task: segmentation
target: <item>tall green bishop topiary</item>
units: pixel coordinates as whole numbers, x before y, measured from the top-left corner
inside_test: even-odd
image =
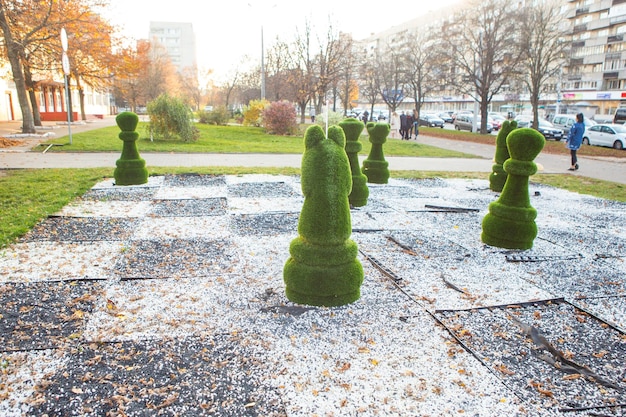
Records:
[[[346,143],[345,148],[348,158],[352,175],[352,189],[349,195],[349,201],[352,206],[357,207],[361,207],[366,205],[369,194],[369,190],[367,184],[367,176],[362,173],[359,163],[358,154],[362,150],[362,145],[358,140],[364,128],[364,123],[357,119],[353,118],[347,118],[338,124],[343,129],[346,139]]]
[[[369,122],[366,126],[369,136],[369,141],[372,143],[369,155],[363,162],[363,167],[362,171],[367,177],[369,183],[380,184],[387,184],[390,174],[388,167],[388,163],[384,157],[383,146],[390,131],[390,125],[387,123],[381,123]]]
[[[494,162],[492,168],[492,172],[489,177],[490,187],[491,191],[501,192],[507,179],[507,174],[504,170],[503,165],[506,160],[510,157],[506,141],[508,134],[512,131],[517,128],[517,121],[509,121],[504,121],[500,130],[497,135]]]
[[[121,131],[118,136],[123,142],[123,147],[121,157],[116,162],[117,167],[114,172],[115,185],[138,185],[148,183],[148,172],[145,166],[145,160],[140,158],[136,142],[139,136],[135,130],[138,124],[138,116],[132,112],[121,112],[116,117],[116,122]]]
[[[312,124],[305,133],[305,149],[302,160],[301,173],[301,187],[305,197],[298,224],[299,236],[290,243],[290,257],[284,266],[283,275],[288,299],[296,303],[319,306],[341,306],[360,299],[360,289],[363,279],[363,270],[358,258],[358,245],[350,239],[352,228],[348,196],[352,187],[352,180],[349,162],[345,150],[345,138],[343,130],[337,126],[331,126],[328,131],[328,140],[320,126]]]
[[[529,188],[529,176],[536,173],[537,167],[534,161],[545,145],[545,139],[541,133],[531,128],[520,128],[512,131],[507,137],[507,142],[510,158],[502,165],[508,176],[499,199],[489,204],[489,213],[483,218],[481,239],[485,243],[492,246],[509,249],[531,249],[537,233],[537,227],[535,221],[538,212],[530,205]]]

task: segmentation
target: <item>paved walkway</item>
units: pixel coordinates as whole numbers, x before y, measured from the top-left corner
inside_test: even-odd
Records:
[[[402,170],[473,172],[491,172],[494,146],[442,139],[420,135],[417,142],[442,148],[460,151],[481,157],[467,159],[457,158],[386,157],[392,170]],[[25,146],[5,149],[0,149],[0,169],[114,167],[120,153],[49,153],[27,152],[34,146],[44,139],[40,137],[24,137]],[[185,166],[190,167],[211,166],[288,167],[301,167],[301,154],[208,154],[154,153],[140,152],[148,166]],[[567,173],[626,184],[626,159],[579,157],[581,170],[574,173],[567,171],[569,164],[569,155],[540,154],[536,160],[541,173]],[[71,130],[72,134],[116,124],[112,116],[104,119],[72,125]],[[19,136],[21,122],[0,123],[0,135],[6,137]],[[48,123],[40,133],[54,132],[57,137],[69,134],[67,124],[58,124]]]

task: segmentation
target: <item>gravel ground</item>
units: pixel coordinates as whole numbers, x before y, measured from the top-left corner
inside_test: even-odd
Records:
[[[626,300],[624,253],[626,238],[626,205],[531,184],[531,203],[538,211],[539,235],[529,251],[507,251],[480,243],[481,223],[489,203],[497,198],[484,180],[392,180],[386,185],[371,185],[368,205],[352,210],[353,240],[358,243],[365,275],[360,301],[333,309],[296,305],[285,299],[282,273],[303,201],[298,177],[258,175],[223,176],[189,175],[151,177],[145,186],[116,187],[107,179],[0,253],[0,416],[203,416],[619,416],[626,415]]]

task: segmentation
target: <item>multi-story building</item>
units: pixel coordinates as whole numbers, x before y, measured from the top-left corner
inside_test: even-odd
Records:
[[[197,62],[196,51],[196,41],[192,23],[162,22],[150,22],[149,35],[150,40],[159,44],[165,49],[172,62],[180,73],[186,68],[191,68],[196,67]]]
[[[626,107],[626,0],[561,0],[561,14],[569,24],[566,41],[569,46],[561,64],[561,70],[541,98],[543,106],[548,113],[555,111],[583,111],[588,115],[595,115],[599,119],[607,119],[614,113],[615,109],[622,106]],[[403,34],[424,30],[434,30],[445,35],[446,29],[455,25],[456,20],[463,18],[462,8],[470,6],[465,2],[459,2],[454,8],[437,12],[433,12],[373,35],[362,41],[365,49],[371,51],[375,48],[392,43],[394,38]],[[454,91],[445,89],[442,81],[442,88],[434,91],[426,99],[424,110],[454,110],[473,107],[472,97],[458,95]],[[503,91],[492,99],[491,108],[495,111],[506,109],[515,109],[519,112],[530,111],[529,96],[520,88],[517,92],[512,85],[508,91]],[[414,105],[409,98],[402,106],[408,109]],[[519,7],[533,7],[521,3]]]

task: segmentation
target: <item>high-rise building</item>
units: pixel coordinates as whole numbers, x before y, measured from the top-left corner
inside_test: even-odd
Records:
[[[170,22],[150,22],[149,39],[165,49],[172,62],[180,73],[186,68],[195,67],[197,63],[196,52],[196,41],[192,23]]]

